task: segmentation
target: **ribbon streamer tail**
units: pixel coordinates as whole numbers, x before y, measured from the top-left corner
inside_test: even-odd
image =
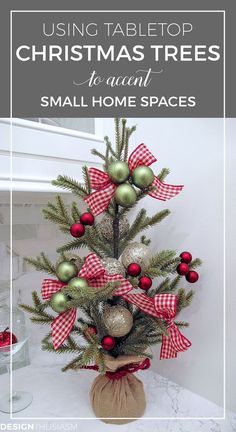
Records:
[[[73,308],[69,310],[58,315],[54,320],[51,325],[52,331],[52,337],[54,349],[57,350],[63,343],[70,333],[73,327],[76,317],[76,310],[77,309]]]
[[[163,359],[176,358],[178,352],[183,352],[187,350],[191,345],[191,342],[182,334],[174,323],[171,323],[167,330],[168,332],[168,337],[164,335],[162,337],[162,343],[160,355],[160,359]]]
[[[89,175],[91,183],[92,189],[99,190],[106,186],[111,182],[107,173],[96,168],[91,167],[88,171],[89,171]]]
[[[177,195],[181,192],[184,186],[182,185],[174,185],[166,184],[161,181],[155,176],[154,183],[153,181],[152,186],[154,186],[154,190],[150,191],[148,194],[154,198],[160,200],[164,201],[168,200]]]
[[[146,145],[142,143],[130,154],[128,162],[129,167],[131,172],[137,167],[142,165],[149,166],[153,163],[157,161],[157,160],[154,155],[150,152]]]
[[[41,290],[41,292],[43,300],[47,300],[50,299],[53,294],[62,289],[63,286],[65,286],[65,284],[57,280],[49,279],[45,279],[43,282]]]
[[[114,195],[116,187],[113,183],[111,183],[101,189],[97,190],[85,198],[85,201],[88,205],[92,212],[94,216],[96,216],[105,211]]]

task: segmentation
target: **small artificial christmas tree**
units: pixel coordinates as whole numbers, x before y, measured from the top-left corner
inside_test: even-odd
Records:
[[[190,252],[184,252],[179,256],[172,250],[159,251],[153,255],[149,248],[151,240],[142,233],[147,229],[159,223],[170,214],[169,210],[162,210],[152,216],[148,216],[145,209],[140,209],[131,226],[127,218],[128,211],[148,195],[158,200],[168,200],[181,192],[183,186],[174,186],[163,183],[170,170],[164,169],[156,176],[150,167],[156,160],[145,145],[141,144],[128,156],[129,138],[136,129],[126,127],[126,120],[115,119],[116,144],[114,148],[109,139],[105,137],[106,152],[102,154],[95,149],[91,152],[104,161],[104,172],[94,168],[83,167],[84,181],[83,185],[66,176],[59,176],[52,184],[71,191],[78,198],[78,202],[73,202],[69,212],[60,196],[43,211],[45,218],[57,224],[60,230],[72,237],[69,242],[58,249],[59,259],[54,265],[44,253],[35,258],[26,258],[26,261],[37,269],[51,275],[53,279],[44,279],[42,287],[42,300],[36,291],[32,293],[33,306],[22,305],[23,309],[32,315],[31,322],[51,325],[51,330],[42,341],[42,350],[73,355],[69,363],[64,367],[63,371],[87,368],[99,371],[100,375],[96,378],[91,391],[91,400],[95,414],[109,422],[122,423],[142,415],[145,407],[145,400],[142,383],[132,374],[137,370],[149,368],[151,356],[149,349],[154,344],[161,344],[160,358],[175,358],[179,351],[185,351],[192,344],[181,334],[181,329],[188,326],[187,322],[179,321],[177,317],[183,308],[189,306],[195,292],[178,287],[183,275],[189,283],[197,282],[198,274],[194,269],[202,263],[198,258],[193,260]],[[81,258],[76,250],[86,246],[91,252],[85,259]],[[86,202],[88,206],[87,212],[82,214],[78,207],[79,199]],[[103,214],[102,220],[95,220],[99,214]],[[140,241],[134,241],[141,232]]]

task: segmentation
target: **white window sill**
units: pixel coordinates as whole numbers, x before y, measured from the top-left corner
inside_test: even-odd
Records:
[[[0,123],[5,123],[9,125],[17,126],[31,129],[40,131],[44,131],[50,133],[68,136],[81,138],[85,140],[89,140],[99,142],[103,140],[102,131],[103,133],[102,123],[102,119],[95,119],[95,132],[94,134],[81,131],[77,131],[73,129],[63,128],[64,127],[49,125],[44,123],[36,122],[19,118],[1,118]]]
[[[100,120],[100,130],[97,121],[96,134],[92,134],[66,129],[63,128],[21,119],[0,119],[0,191],[8,191],[12,188],[13,192],[40,192],[49,193],[59,191],[51,185],[51,181],[59,175],[66,175],[77,180],[79,182],[83,182],[82,169],[83,165],[94,166],[100,168],[102,164],[100,159],[91,154],[91,150],[94,148],[104,153],[104,142],[101,136],[102,132],[102,120]],[[12,187],[9,179],[12,178]],[[12,154],[9,152],[12,148]]]

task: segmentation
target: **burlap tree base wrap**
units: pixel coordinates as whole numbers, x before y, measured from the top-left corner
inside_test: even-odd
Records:
[[[100,375],[94,380],[90,394],[91,403],[96,417],[101,418],[105,423],[122,424],[130,422],[140,417],[144,414],[146,403],[143,384],[140,380],[131,373],[129,373],[124,376],[120,376],[119,378],[111,378],[113,375]],[[105,363],[107,372],[114,372],[125,366],[132,364],[139,364],[145,359],[135,356],[119,356],[118,358],[114,358],[107,356]]]

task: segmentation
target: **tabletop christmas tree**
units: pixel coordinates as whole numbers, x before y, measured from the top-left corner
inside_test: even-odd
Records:
[[[95,149],[91,152],[103,160],[104,170],[83,166],[84,184],[63,175],[52,181],[54,185],[71,191],[77,199],[68,210],[60,196],[56,196],[54,203],[49,203],[43,211],[45,218],[57,224],[62,232],[68,234],[70,240],[58,249],[59,259],[54,265],[44,253],[35,258],[26,258],[27,262],[39,270],[47,273],[51,276],[42,282],[41,297],[35,290],[32,294],[34,306],[22,305],[23,309],[32,314],[31,322],[51,325],[50,331],[42,341],[42,349],[49,352],[66,353],[72,357],[62,370],[93,369],[99,371],[91,390],[91,401],[95,415],[107,422],[124,423],[141,416],[145,408],[145,398],[142,382],[133,374],[137,371],[149,368],[152,357],[150,346],[161,343],[160,359],[175,358],[179,352],[189,349],[191,343],[181,332],[189,324],[177,318],[182,309],[190,305],[194,292],[179,286],[184,276],[189,284],[199,280],[195,268],[201,264],[200,259],[192,259],[191,253],[185,251],[180,254],[173,250],[150,251],[151,240],[143,234],[149,227],[157,225],[170,214],[169,210],[162,210],[149,217],[144,208],[140,209],[131,225],[127,213],[144,198],[165,201],[179,194],[184,186],[168,185],[164,180],[169,173],[169,169],[162,169],[158,175],[154,174],[155,157],[144,144],[140,144],[129,156],[129,138],[136,129],[127,127],[125,119],[115,119],[115,147],[106,136],[104,155]],[[85,258],[81,258],[79,250],[86,246],[90,251]],[[82,214],[79,208],[82,199],[89,208]]]

